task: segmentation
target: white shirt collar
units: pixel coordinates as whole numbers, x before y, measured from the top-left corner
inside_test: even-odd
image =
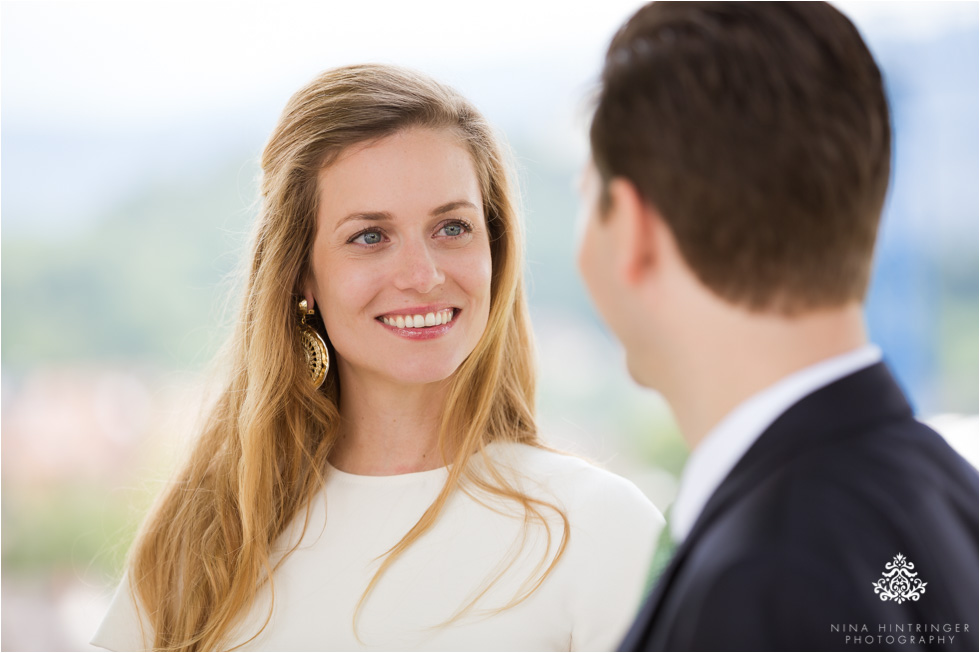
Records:
[[[850,374],[882,360],[881,350],[875,345],[867,344],[857,349],[824,360],[793,373],[744,401],[724,417],[705,437],[691,454],[682,473],[678,494],[672,507],[670,516],[671,534],[675,542],[682,542],[689,533],[708,500],[736,464],[761,434],[787,409],[814,391]]]

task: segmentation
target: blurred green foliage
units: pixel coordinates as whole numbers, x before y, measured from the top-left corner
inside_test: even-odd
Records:
[[[83,577],[116,578],[140,520],[147,507],[146,503],[132,504],[136,494],[121,491],[107,492],[105,484],[72,482],[45,486],[32,489],[4,487],[2,567],[5,571],[24,574],[47,572],[53,569],[71,570]]]
[[[241,162],[192,184],[163,184],[147,188],[116,207],[81,234],[50,234],[43,238],[11,235],[3,239],[2,292],[4,298],[2,356],[6,373],[40,364],[79,361],[147,361],[169,368],[197,367],[207,360],[216,347],[215,326],[221,320],[224,297],[235,289],[233,284],[220,285],[235,269],[251,218],[249,206],[252,189],[242,182]]]

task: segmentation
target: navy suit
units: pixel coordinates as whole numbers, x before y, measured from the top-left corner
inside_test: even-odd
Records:
[[[939,435],[914,419],[909,404],[883,363],[856,372],[812,393],[787,410],[760,436],[714,493],[643,607],[620,648],[627,651],[722,650],[978,650],[978,474]],[[874,586],[899,554],[914,565],[913,587],[919,581],[927,584],[917,600],[881,600]]]

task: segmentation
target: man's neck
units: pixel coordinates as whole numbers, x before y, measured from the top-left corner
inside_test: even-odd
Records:
[[[868,342],[860,306],[854,305],[843,308],[811,313],[793,318],[733,311],[704,322],[702,327],[681,334],[670,358],[672,373],[662,390],[673,409],[681,430],[689,446],[694,449],[711,429],[741,403],[793,373],[824,360],[856,349]]]

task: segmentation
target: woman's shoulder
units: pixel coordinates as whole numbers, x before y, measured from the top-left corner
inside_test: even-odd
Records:
[[[129,573],[125,572],[116,589],[108,609],[90,643],[93,646],[112,651],[124,651],[151,650],[153,639],[148,618],[135,596],[133,587],[129,580]]]
[[[576,455],[555,450],[521,443],[497,443],[489,450],[494,462],[503,465],[518,474],[531,486],[536,486],[560,502],[566,508],[578,513],[594,513],[598,517],[614,518],[619,515],[648,519],[656,523],[662,523],[663,519],[660,513],[636,485],[627,479]]]
[[[572,650],[612,650],[628,627],[642,598],[647,574],[657,538],[664,525],[664,517],[632,481],[577,456],[543,448],[520,444],[493,446],[488,453],[504,469],[511,469],[524,480],[523,487],[530,494],[558,507],[570,528],[566,549],[556,569],[552,584],[566,599],[569,612],[572,616]]]

